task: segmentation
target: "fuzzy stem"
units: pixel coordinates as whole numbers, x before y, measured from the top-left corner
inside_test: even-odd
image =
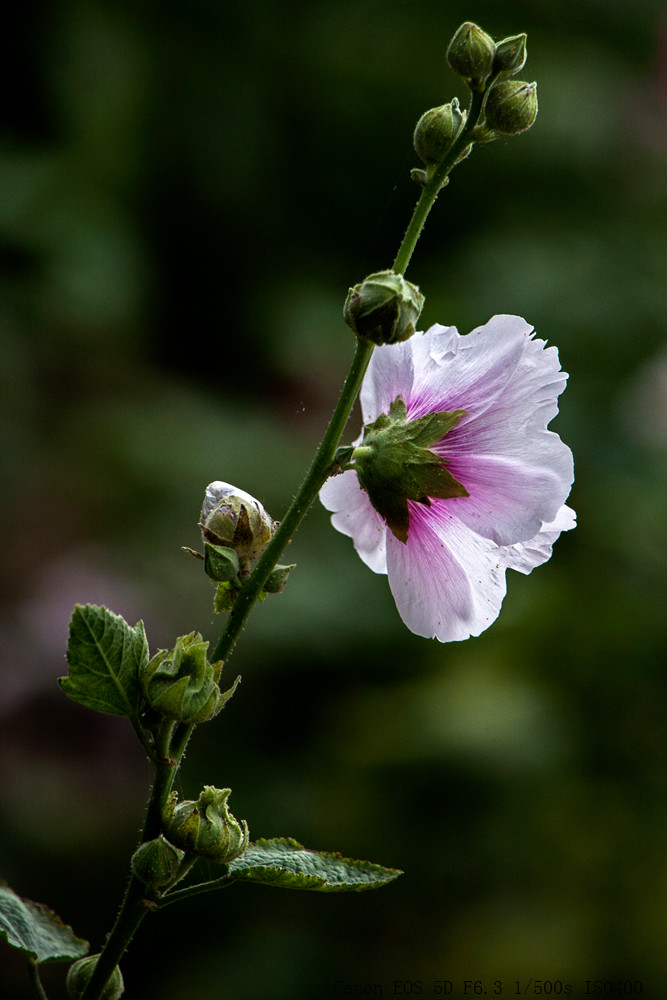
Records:
[[[424,186],[405,234],[391,269],[398,274],[404,274],[406,270],[428,215],[449,173],[471,141],[470,135],[477,124],[482,110],[485,94],[473,92],[466,122],[444,158],[438,165],[430,179]]]
[[[266,581],[331,471],[336,450],[358,393],[374,348],[373,344],[358,340],[353,361],[329,426],[303,483],[269,544],[257,563],[252,574],[237,596],[225,629],[211,656],[212,660],[225,660],[231,651],[255,602],[259,596]]]
[[[136,876],[131,875],[118,915],[83,994],[81,1000],[97,1000],[132,939],[137,928],[151,907],[146,899],[146,887]],[[172,787],[174,778],[193,728],[191,725],[175,724],[170,720],[164,720],[156,740],[156,748],[159,754],[155,777],[146,811],[141,843],[157,838],[160,832],[162,811]]]

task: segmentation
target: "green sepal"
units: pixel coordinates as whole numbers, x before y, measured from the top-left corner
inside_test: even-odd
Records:
[[[386,868],[369,862],[344,858],[339,854],[309,850],[291,838],[259,839],[249,845],[241,856],[229,864],[230,874],[236,879],[281,888],[308,890],[322,892],[338,892],[361,891],[380,887],[392,881],[403,873],[399,870]]]
[[[26,954],[36,963],[78,959],[88,953],[89,943],[77,937],[69,926],[63,923],[60,918],[45,905],[21,898],[4,882],[0,881],[0,938],[4,937],[8,944]]]
[[[296,564],[283,565],[277,564],[272,571],[263,587],[263,591],[267,594],[276,594],[282,592],[286,584],[291,571],[295,568]]]
[[[204,548],[204,566],[206,574],[215,581],[230,581],[235,579],[238,575],[240,567],[239,558],[235,550],[231,548],[205,541]]]
[[[431,499],[450,499],[468,496],[468,491],[448,470],[446,460],[429,450],[429,446],[439,442],[457,423],[466,410],[447,411],[429,414],[408,422],[406,403],[399,397],[391,403],[389,414],[381,414],[374,423],[366,426],[362,444],[352,453],[360,484],[367,492],[372,505],[384,519],[392,532],[400,541],[407,542],[409,527],[408,499],[430,507]]]
[[[77,605],[70,622],[67,655],[70,676],[59,678],[59,684],[67,696],[83,706],[102,713],[137,719],[143,709],[144,701],[139,679],[149,660],[148,645],[142,621],[132,627],[120,616],[103,607],[92,605]]]
[[[223,694],[218,687],[223,661],[210,662],[207,657],[209,642],[203,640],[199,633],[192,632],[177,639],[174,649],[170,651],[160,650],[150,661],[143,672],[142,683],[148,705],[155,713],[189,724],[196,724],[210,720],[222,709],[233,693],[236,684],[227,692]]]
[[[214,614],[224,613],[232,610],[236,597],[240,590],[240,583],[236,580],[231,581],[219,581],[214,598]]]

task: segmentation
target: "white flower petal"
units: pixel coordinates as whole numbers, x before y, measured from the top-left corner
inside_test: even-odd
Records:
[[[412,338],[407,341],[392,345],[386,345],[376,348],[371,358],[363,383],[360,396],[364,424],[372,423],[381,413],[387,413],[392,402],[400,395],[406,402],[412,390],[413,375],[414,371],[412,344]]]
[[[373,572],[386,574],[386,539],[387,529],[384,521],[372,506],[365,491],[360,488],[356,473],[352,471],[347,471],[326,481],[319,494],[321,501],[326,509],[332,512],[331,520],[334,527],[343,534],[352,538],[356,549],[360,557]]]
[[[527,542],[508,546],[503,549],[503,561],[507,567],[527,575],[536,567],[543,564],[551,557],[553,545],[562,531],[570,530],[576,526],[576,515],[574,511],[564,504],[552,522],[543,525],[534,538]]]
[[[504,565],[501,560],[499,547],[472,531],[448,512],[444,504],[434,504],[430,508],[410,503],[410,528],[408,541],[405,545],[388,533],[387,558],[389,582],[399,613],[407,627],[416,634],[446,642],[466,639],[480,634],[497,618],[506,589]]]

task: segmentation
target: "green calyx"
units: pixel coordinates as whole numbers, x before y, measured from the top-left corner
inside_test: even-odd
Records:
[[[246,820],[238,821],[229,811],[226,804],[232,789],[217,789],[212,786],[205,786],[197,801],[188,800],[179,805],[177,792],[171,793],[162,816],[164,834],[173,845],[183,851],[216,863],[229,863],[241,855],[249,844],[249,834]]]
[[[343,312],[344,320],[360,339],[377,345],[397,343],[406,340],[413,335],[424,304],[424,297],[416,286],[391,270],[384,270],[370,275],[362,282],[349,289]]]
[[[185,636],[179,637],[172,651],[161,650],[149,661],[142,675],[142,685],[149,707],[159,715],[189,724],[195,724],[208,721],[218,714],[233,694],[240,680],[238,677],[233,686],[225,692],[220,691],[219,682],[223,661],[210,663],[207,657],[208,641],[203,641],[199,633],[193,632]]]
[[[411,421],[407,421],[407,409],[400,395],[390,406],[389,413],[380,415],[375,422],[365,427],[362,443],[358,447],[340,449],[336,457],[342,468],[353,468],[357,473],[360,485],[366,491],[373,506],[384,519],[392,532],[400,541],[407,543],[409,527],[408,499],[429,506],[432,499],[452,499],[469,496],[468,491],[449,471],[445,460],[430,450],[430,446],[438,442],[455,427],[465,410],[447,411],[429,414]]]

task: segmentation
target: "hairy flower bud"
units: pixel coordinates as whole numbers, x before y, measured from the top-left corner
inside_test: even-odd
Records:
[[[80,959],[73,963],[68,971],[66,979],[66,987],[71,1000],[80,1000],[93,974],[95,967],[100,956],[96,954]],[[119,1000],[124,991],[124,983],[120,969],[117,965],[99,996],[100,1000]]]
[[[493,77],[506,77],[513,76],[524,67],[527,57],[527,34],[522,34],[507,37],[496,44],[493,62]]]
[[[217,863],[229,863],[242,854],[248,846],[249,838],[248,828],[245,820],[239,821],[228,811],[226,803],[232,789],[217,789],[211,786],[205,786],[196,802],[189,800],[178,805],[178,794],[173,791],[168,800],[163,815],[163,831],[170,842],[187,853],[194,854]]]
[[[227,547],[234,550],[239,558],[254,560],[263,552],[271,538],[276,526],[260,502],[244,491],[222,481],[215,481],[207,487],[201,514],[200,526],[205,540],[213,545]]]
[[[207,656],[209,642],[203,640],[199,633],[193,632],[178,638],[172,651],[160,650],[151,659],[143,672],[141,683],[150,708],[160,715],[190,724],[195,724],[210,720],[222,709],[234,692],[238,681],[226,692],[220,692],[219,682],[223,661],[209,662]]]
[[[424,163],[440,163],[463,125],[467,116],[467,111],[461,111],[458,99],[454,98],[451,102],[442,106],[428,110],[420,118],[415,129],[413,140],[415,150]]]
[[[161,835],[156,839],[142,843],[131,858],[131,866],[133,874],[149,888],[158,890],[167,886],[176,878],[181,863],[184,856],[183,852],[171,844]]]
[[[510,79],[501,82],[491,89],[486,100],[485,109],[486,125],[499,133],[510,134],[519,134],[532,126],[537,116],[538,106],[536,84]]]
[[[452,70],[462,76],[472,89],[478,91],[483,91],[487,79],[492,73],[495,45],[492,38],[478,26],[471,22],[464,22],[457,31],[450,42],[447,52],[447,59]]]
[[[405,280],[402,275],[386,270],[371,274],[361,283],[349,289],[344,307],[343,318],[359,338],[377,344],[391,344],[406,340],[415,333],[415,326],[424,304],[424,297],[416,286]]]

